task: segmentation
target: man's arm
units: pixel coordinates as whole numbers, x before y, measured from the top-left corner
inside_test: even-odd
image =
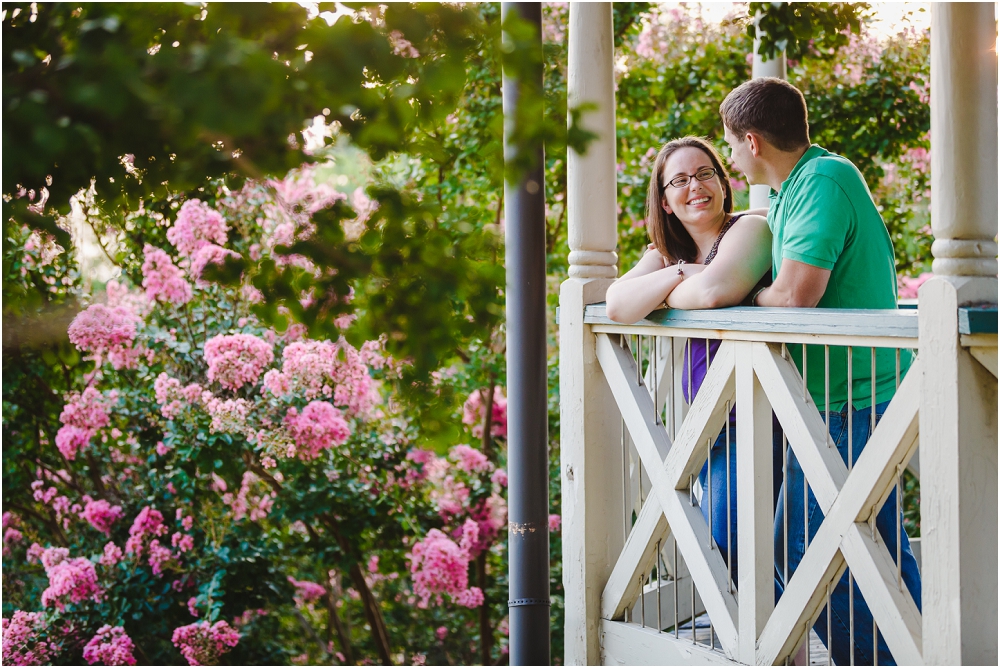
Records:
[[[825,293],[832,271],[785,258],[773,285],[759,293],[753,302],[759,306],[788,307],[816,307]]]

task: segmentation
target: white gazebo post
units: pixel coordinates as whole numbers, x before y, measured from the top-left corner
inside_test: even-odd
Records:
[[[760,45],[759,37],[754,40],[752,59],[752,79],[764,77],[774,77],[787,80],[786,56],[784,51],[765,62],[758,53]],[[750,209],[759,208],[768,208],[770,187],[766,185],[750,185],[749,205]]]
[[[996,23],[993,3],[933,3],[931,11],[931,164],[934,277],[919,289],[920,349],[923,373],[920,403],[923,651],[926,664],[997,664],[997,528],[998,524],[997,379],[962,346],[959,324],[959,307],[978,302],[997,303],[998,144]]]
[[[615,116],[612,7],[610,3],[571,3],[569,19],[568,100],[570,107],[589,101],[598,107],[583,117],[583,125],[598,136],[583,156],[568,150],[568,199],[569,278],[560,287],[560,360],[561,470],[563,522],[563,579],[565,595],[565,665],[600,664],[599,629],[602,591],[624,543],[622,509],[614,502],[622,499],[621,423],[615,402],[596,358],[595,337],[584,323],[584,307],[604,300],[606,291],[617,274],[615,246],[617,239]]]

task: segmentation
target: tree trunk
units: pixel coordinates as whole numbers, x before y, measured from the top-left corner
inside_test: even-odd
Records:
[[[355,562],[350,569],[351,577],[354,585],[361,595],[365,611],[380,658],[384,665],[393,665],[391,654],[391,648],[385,623],[379,605],[367,583],[360,563]]]
[[[337,633],[339,639],[342,652],[344,656],[344,663],[348,665],[356,665],[351,644],[349,630],[346,629],[336,610],[336,601],[332,591],[328,591],[326,599],[329,617],[328,634],[328,639],[331,626]],[[337,577],[339,580],[339,573]]]

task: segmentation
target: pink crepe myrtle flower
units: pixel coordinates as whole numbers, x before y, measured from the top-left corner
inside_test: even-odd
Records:
[[[447,627],[441,626],[436,629],[435,633],[438,640],[443,641],[448,634],[448,630]]]
[[[19,610],[14,612],[11,618],[3,618],[0,624],[2,631],[2,665],[45,665],[51,663],[61,651],[61,644],[42,639],[48,630],[46,625],[44,612],[27,612]]]
[[[99,362],[105,359],[109,360],[115,369],[134,368],[137,364],[139,351],[132,348],[140,319],[134,312],[123,306],[108,307],[103,304],[93,304],[76,316],[67,330],[70,341],[81,351],[92,353]]]
[[[185,404],[194,404],[200,397],[204,389],[196,382],[183,387],[179,380],[171,377],[162,371],[154,381],[154,389],[157,402],[161,407],[161,414],[168,419],[174,419],[184,407]]]
[[[73,393],[67,396],[67,402],[59,418],[63,424],[56,436],[56,445],[62,455],[69,461],[74,460],[78,452],[89,444],[94,435],[109,424],[109,404],[118,397],[116,392],[106,397],[94,388],[87,388],[81,393]]]
[[[920,286],[935,275],[929,272],[925,272],[916,277],[902,276],[898,277],[898,299],[917,299]]]
[[[191,535],[179,532],[175,532],[171,538],[171,545],[176,548],[182,553],[186,552],[194,548],[194,540]]]
[[[288,576],[288,580],[296,589],[294,600],[298,607],[302,607],[306,603],[317,600],[326,595],[326,589],[321,585],[314,582],[295,580],[292,576]]]
[[[190,274],[195,280],[197,286],[202,288],[209,285],[208,281],[202,280],[201,275],[208,264],[224,265],[227,257],[231,257],[235,259],[241,259],[242,255],[217,245],[212,244],[208,244],[201,247],[193,256],[191,261]]]
[[[197,606],[198,601],[197,597],[190,597],[187,602],[187,606],[189,614],[196,618],[200,616]]]
[[[60,421],[64,424],[71,425],[96,432],[109,424],[108,404],[111,402],[95,388],[87,388],[81,393],[73,393],[67,396],[68,400],[60,415]]]
[[[264,368],[272,362],[274,358],[271,346],[258,337],[247,334],[235,334],[231,335],[218,335],[208,340],[204,346],[205,359],[209,366],[207,375],[210,380],[218,382],[227,389],[236,390],[248,383],[252,384],[256,383]]]
[[[185,279],[183,270],[174,265],[172,260],[166,252],[147,244],[144,249],[144,262],[142,268],[143,277],[142,284],[146,291],[146,297],[151,301],[161,301],[181,306],[191,300],[193,294],[191,286]]]
[[[506,488],[508,484],[508,478],[507,473],[504,469],[498,468],[493,472],[491,478],[491,482],[495,483],[501,487]]]
[[[112,525],[116,522],[124,515],[121,506],[113,506],[105,500],[90,500],[86,497],[86,504],[79,516],[96,529],[106,535],[110,535]]]
[[[190,665],[212,665],[217,664],[221,656],[237,645],[241,635],[226,622],[220,620],[214,624],[204,621],[180,627],[174,630],[171,641]]]
[[[169,531],[163,522],[163,517],[161,513],[150,506],[146,506],[137,515],[129,531],[130,537],[126,544],[126,552],[141,556],[143,549],[143,544],[146,537],[159,536]]]
[[[456,463],[459,469],[467,473],[472,474],[490,470],[492,466],[485,454],[465,444],[461,444],[453,447],[449,453],[449,458]]]
[[[174,559],[174,556],[170,549],[161,545],[156,538],[149,543],[149,551],[148,562],[154,575],[162,577],[164,565],[166,565]]]
[[[432,596],[440,606],[443,594],[448,595],[454,602],[467,607],[476,607],[482,604],[483,598],[482,591],[477,587],[468,587],[468,565],[472,557],[468,551],[478,538],[478,525],[473,521],[468,519],[463,527],[461,543],[457,544],[440,530],[432,529],[423,540],[416,543],[407,558],[411,561],[410,569],[415,593],[420,599],[417,607],[426,608]]]
[[[105,546],[99,563],[106,568],[112,568],[120,562],[123,556],[122,550],[113,542],[108,542]]]
[[[265,382],[265,390],[278,398],[290,394],[308,399],[331,398],[334,405],[343,408],[350,417],[367,415],[379,399],[363,354],[342,338],[337,344],[327,341],[298,341],[288,344],[283,352],[282,372],[269,374]]]
[[[68,550],[57,548],[51,548],[41,557],[49,580],[49,586],[42,594],[41,602],[44,607],[55,607],[61,611],[67,602],[73,604],[79,603],[89,599],[98,602],[102,599],[102,591],[98,584],[96,570],[93,563],[86,558],[68,558]]]
[[[484,411],[484,401],[479,390],[475,390],[470,394],[463,407],[463,423],[472,427],[472,435],[482,438]],[[507,401],[500,386],[496,386],[494,392],[490,434],[495,437],[506,438],[507,432]]]
[[[76,454],[90,443],[93,434],[90,430],[84,429],[70,425],[64,425],[57,433],[55,441],[57,448],[62,455],[69,461],[75,460]]]
[[[350,428],[339,409],[324,401],[312,401],[299,413],[296,408],[290,408],[284,420],[296,444],[299,458],[305,461],[313,460],[320,455],[323,450],[345,444],[351,435]]]
[[[425,666],[427,659],[426,654],[422,653],[416,653],[411,656],[411,665],[416,666]]]
[[[228,227],[222,215],[202,201],[197,199],[186,200],[178,212],[175,222],[167,232],[167,238],[178,250],[182,256],[189,257],[203,247],[209,244],[225,245],[227,238]]]
[[[99,663],[110,666],[135,665],[136,661],[133,655],[134,645],[131,639],[125,632],[123,627],[113,627],[104,624],[97,633],[86,645],[83,650],[83,658],[90,664]]]
[[[244,399],[233,399],[223,400],[214,398],[206,403],[206,409],[212,420],[210,427],[212,432],[233,433],[243,433],[247,430],[246,420],[253,406],[250,402]]]
[[[560,530],[561,524],[561,515],[557,514],[550,514],[548,517],[548,527],[550,532],[555,532]]]
[[[39,543],[33,542],[31,546],[27,549],[26,560],[30,563],[40,562],[45,550]]]
[[[162,457],[166,455],[170,452],[171,448],[162,441],[158,441],[155,447],[155,451],[157,455]]]

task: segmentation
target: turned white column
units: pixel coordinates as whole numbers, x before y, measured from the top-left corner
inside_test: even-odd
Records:
[[[617,227],[612,5],[608,3],[571,3],[569,18],[568,101],[571,107],[590,101],[598,108],[584,115],[583,126],[597,134],[584,156],[568,150],[568,201],[569,277],[560,288],[560,366],[561,472],[563,523],[563,580],[565,595],[565,665],[601,664],[599,637],[601,594],[624,542],[622,511],[617,504],[622,497],[620,440],[621,418],[596,357],[595,336],[583,322],[585,305],[602,301],[617,272]]]
[[[762,59],[758,52],[760,42],[759,38],[754,40],[752,68],[752,79],[764,77],[774,77],[787,80],[786,56],[783,51],[777,56],[766,61]],[[749,204],[750,208],[768,208],[770,187],[766,185],[750,185],[750,191]]]
[[[927,664],[997,664],[997,529],[998,525],[997,380],[962,347],[958,326],[958,307],[977,302],[997,303],[997,191],[998,169],[996,24],[993,3],[933,3],[931,10],[931,166],[934,278],[923,285],[919,293],[920,345],[923,373],[920,410],[922,570],[924,659]]]

